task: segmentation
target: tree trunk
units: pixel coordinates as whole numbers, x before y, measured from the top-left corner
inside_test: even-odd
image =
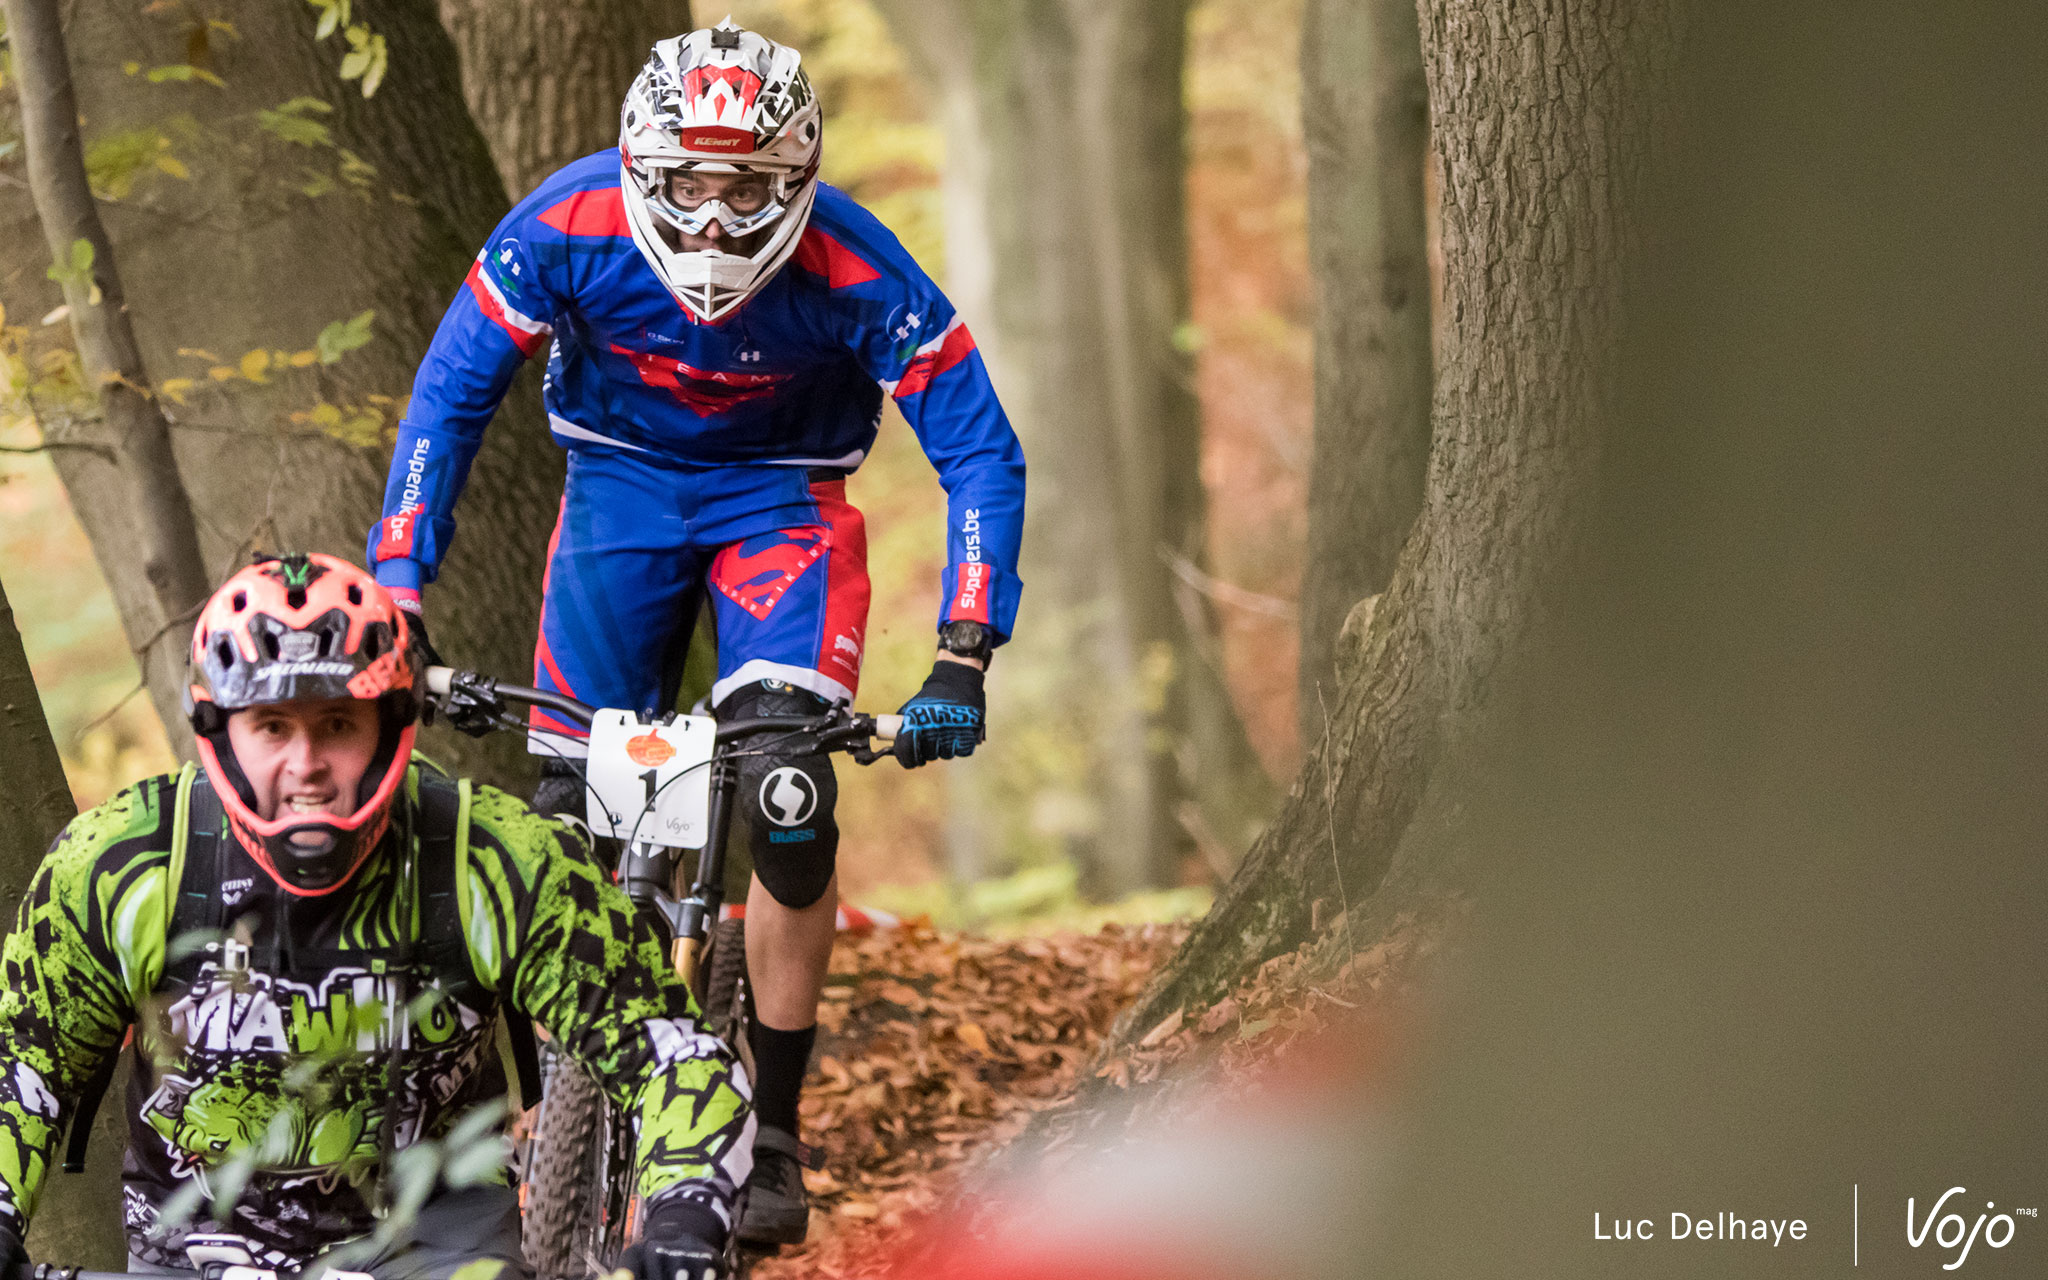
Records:
[[[86,386],[93,388],[102,423],[106,467],[118,475],[118,491],[133,527],[123,549],[139,575],[140,606],[130,627],[132,644],[155,651],[145,656],[145,670],[155,668],[157,706],[176,742],[182,740],[170,681],[162,678],[176,633],[196,612],[210,590],[187,493],[173,453],[169,427],[160,409],[131,325],[114,253],[89,185],[80,138],[78,105],[56,0],[8,0],[4,3],[32,198],[51,258],[57,267]]]
[[[689,0],[440,0],[440,16],[459,53],[464,95],[472,115],[487,140],[507,192],[515,202],[556,169],[576,158],[617,145],[623,96],[657,40],[692,30]]]
[[[0,788],[0,935],[13,927],[20,900],[51,842],[77,812],[3,587],[0,583],[0,776],[7,784]],[[52,1175],[46,1181],[28,1243],[33,1256],[91,1268],[118,1269],[125,1265],[125,1246],[111,1226],[120,1220],[119,1146],[126,1138],[117,1107],[104,1109],[95,1128],[92,1162],[85,1176]]]
[[[1346,614],[1359,600],[1384,590],[1422,503],[1428,450],[1432,363],[1429,271],[1423,201],[1428,125],[1428,101],[1416,7],[1412,0],[1309,0],[1304,13],[1301,52],[1304,135],[1308,157],[1309,239],[1316,289],[1315,431],[1301,604],[1298,721],[1304,747],[1319,741],[1338,696],[1334,650]]]
[[[1263,818],[1271,791],[1224,686],[1208,601],[1182,583],[1175,566],[1203,565],[1204,499],[1199,470],[1200,421],[1183,333],[1189,309],[1183,181],[1186,122],[1180,87],[1185,40],[1186,0],[1017,0],[1000,4],[937,6],[893,0],[880,6],[942,93],[950,194],[975,206],[948,212],[949,250],[960,260],[967,303],[987,295],[989,362],[1032,461],[1032,506],[1023,567],[1033,603],[1007,661],[1060,671],[1056,694],[1033,714],[1065,730],[1057,749],[1084,756],[1098,821],[1076,850],[1093,891],[1109,896],[1176,881],[1192,831],[1233,861]]]
[[[4,586],[0,583],[0,776],[8,781],[0,790],[0,930],[12,925],[18,900],[51,841],[76,812],[63,767],[38,695]]]
[[[357,3],[354,15],[387,40],[389,69],[373,98],[338,76],[342,40],[316,41],[311,6],[231,0],[204,15],[232,27],[234,38],[179,11],[88,3],[73,10],[68,36],[90,141],[155,130],[191,178],[146,172],[119,202],[104,202],[143,356],[153,368],[194,379],[182,406],[166,405],[211,575],[217,579],[252,548],[324,550],[357,557],[380,505],[390,437],[417,361],[478,248],[506,206],[501,182],[460,98],[454,51],[427,0]],[[560,490],[561,456],[547,439],[529,381],[516,389],[478,458],[459,515],[464,529],[428,602],[441,650],[463,664],[517,676],[528,672],[546,540]],[[132,637],[146,633],[146,585],[131,556],[135,524],[109,464],[89,452],[66,448],[54,457]],[[373,309],[372,340],[332,362],[294,368],[269,356],[311,349],[325,327]],[[39,315],[52,302],[39,265],[8,258],[0,295],[14,315]],[[261,114],[305,97],[332,109],[298,108],[326,140],[281,138]],[[175,703],[184,637],[165,637],[176,658],[148,669],[159,709]],[[28,212],[15,192],[0,186],[1,243],[19,243]],[[470,767],[486,758],[478,743],[444,734],[430,748],[447,763]],[[222,84],[125,74],[124,67],[195,66]],[[500,738],[489,750],[504,768],[519,760],[518,744]]]
[[[1455,810],[1454,797],[1432,790],[1440,764],[1490,712],[1490,677],[1541,612],[1579,525],[1582,491],[1597,455],[1598,423],[1610,405],[1607,351],[1632,232],[1630,195],[1661,116],[1659,62],[1673,38],[1666,4],[1581,0],[1545,5],[1426,0],[1421,9],[1432,118],[1445,169],[1442,220],[1447,325],[1433,415],[1434,437],[1424,508],[1371,622],[1358,669],[1343,678],[1327,739],[1314,744],[1284,806],[1212,909],[1120,1026],[1139,1035],[1172,1008],[1215,997],[1262,962],[1307,940],[1318,900],[1353,925],[1368,912],[1423,801]]]

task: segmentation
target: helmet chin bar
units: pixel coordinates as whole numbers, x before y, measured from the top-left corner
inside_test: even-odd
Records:
[[[272,855],[280,874],[298,888],[313,890],[330,889],[346,878],[345,874],[337,875],[336,851],[346,834],[335,825],[327,822],[310,822],[286,828],[277,839],[268,843],[284,856]]]
[[[683,252],[672,249],[658,227],[659,217],[628,171],[622,168],[621,189],[630,231],[645,260],[688,312],[703,322],[714,323],[724,318],[767,284],[793,253],[807,225],[817,192],[816,178],[809,179],[790,201],[786,212],[768,227],[769,238],[748,257],[711,250]]]

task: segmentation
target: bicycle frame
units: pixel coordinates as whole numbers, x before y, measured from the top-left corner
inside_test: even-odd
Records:
[[[724,904],[724,881],[727,843],[739,772],[737,756],[721,749],[733,741],[760,733],[782,731],[795,736],[812,735],[817,751],[847,750],[863,765],[879,759],[900,736],[901,716],[871,716],[837,707],[819,715],[761,717],[718,723],[712,760],[706,839],[687,888],[677,883],[682,867],[681,851],[645,839],[625,842],[615,877],[635,905],[654,914],[669,928],[671,965],[693,987],[707,938]],[[598,709],[565,696],[444,667],[429,667],[426,674],[430,697],[456,717],[481,715],[494,725],[508,702],[540,707],[588,727]]]

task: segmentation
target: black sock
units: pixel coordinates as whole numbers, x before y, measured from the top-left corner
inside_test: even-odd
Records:
[[[798,1131],[798,1104],[803,1079],[807,1071],[817,1032],[816,1025],[789,1032],[772,1028],[755,1019],[749,1024],[749,1039],[755,1062],[753,1107],[759,1124],[779,1128],[795,1135]]]

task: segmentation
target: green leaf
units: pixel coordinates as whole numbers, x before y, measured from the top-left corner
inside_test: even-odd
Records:
[[[371,61],[363,80],[361,93],[365,99],[372,97],[380,85],[388,68],[388,47],[384,36],[380,34],[372,37],[370,47]]]
[[[302,115],[308,112],[315,112],[321,114],[331,114],[335,108],[323,99],[309,96],[299,96],[288,100],[275,108],[276,112],[287,115]]]
[[[217,75],[203,68],[187,64],[173,64],[153,68],[147,72],[147,79],[152,83],[200,81],[220,88],[225,88],[225,82]]]
[[[366,48],[359,48],[344,56],[340,64],[339,75],[342,80],[349,80],[361,77],[369,70],[371,63],[371,52]]]
[[[70,247],[67,261],[54,263],[46,271],[46,278],[64,285],[79,285],[88,278],[95,256],[93,245],[88,240],[81,238],[74,241]]]
[[[315,347],[323,364],[333,364],[348,352],[366,345],[372,337],[371,329],[375,314],[374,310],[366,310],[346,321],[335,321],[324,327],[316,338]]]
[[[316,28],[316,39],[323,40],[332,34],[340,22],[341,15],[338,6],[331,5],[326,7],[324,12]]]
[[[323,123],[280,110],[259,110],[256,117],[260,128],[289,143],[312,147],[331,145],[331,133]]]
[[[506,1115],[506,1102],[503,1096],[477,1104],[469,1109],[450,1130],[443,1141],[445,1146],[452,1152],[460,1152],[472,1144],[493,1139],[496,1128]]]

